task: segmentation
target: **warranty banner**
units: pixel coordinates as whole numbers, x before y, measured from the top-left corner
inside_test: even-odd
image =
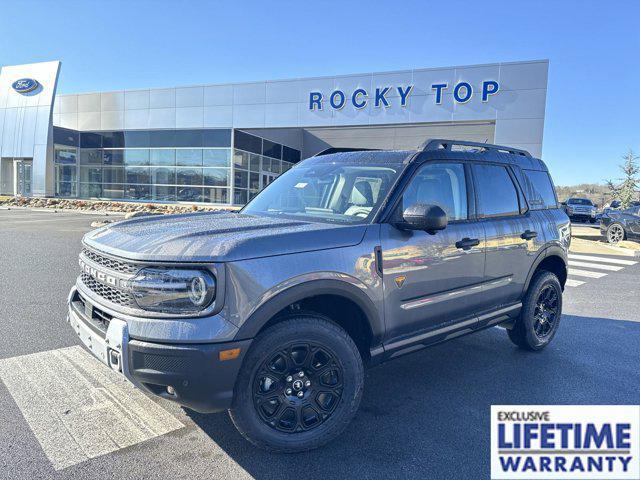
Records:
[[[640,479],[640,406],[530,405],[493,405],[491,409],[491,479]]]

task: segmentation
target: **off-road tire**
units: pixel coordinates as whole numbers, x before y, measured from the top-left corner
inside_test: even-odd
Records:
[[[315,449],[329,442],[341,434],[351,421],[359,407],[363,390],[364,376],[362,358],[355,344],[346,331],[327,318],[313,314],[301,314],[289,318],[270,327],[257,336],[245,358],[234,389],[234,401],[229,413],[232,421],[240,433],[254,445],[268,451],[284,453],[293,453]],[[255,389],[259,388],[272,359],[283,351],[291,352],[295,345],[306,342],[320,347],[314,351],[323,349],[333,357],[331,361],[340,366],[342,377],[339,398],[328,416],[317,425],[309,429],[286,433],[277,429],[281,423],[269,424],[264,418],[264,411],[259,411],[257,402],[261,401]],[[270,388],[275,385],[274,392],[284,409],[295,408],[295,390],[293,398],[285,395],[285,391],[291,384],[286,381],[287,373],[275,383],[270,382]],[[316,378],[303,399],[309,401],[306,395],[315,400],[323,388],[320,378]],[[312,379],[314,374],[313,366],[309,366],[306,378]],[[294,361],[293,357],[288,356],[286,364]],[[318,367],[318,372],[322,372],[326,367]],[[316,411],[319,404],[315,403]]]
[[[533,351],[541,350],[547,346],[555,336],[560,323],[562,308],[562,290],[560,282],[556,275],[551,272],[545,270],[536,273],[531,281],[523,302],[522,310],[513,327],[507,330],[509,338],[514,344],[523,349]],[[542,292],[546,292],[552,288],[557,296],[557,309],[556,316],[549,332],[542,336],[536,334],[536,325],[539,325],[536,315],[539,298]]]

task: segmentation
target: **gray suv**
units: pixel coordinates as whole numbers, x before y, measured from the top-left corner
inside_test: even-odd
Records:
[[[572,221],[580,221],[594,223],[596,220],[597,208],[590,199],[573,197],[566,200],[563,204],[566,213]]]
[[[361,151],[310,157],[279,177],[238,213],[207,213],[137,218],[109,225],[86,234],[80,256],[81,273],[69,296],[69,322],[85,346],[105,363],[143,390],[202,413],[228,410],[236,428],[253,444],[272,451],[293,452],[315,448],[337,437],[355,415],[362,397],[364,369],[428,346],[497,325],[505,327],[511,341],[523,349],[542,350],[553,338],[559,326],[571,225],[559,205],[545,164],[524,151],[493,145],[430,140],[418,151]]]

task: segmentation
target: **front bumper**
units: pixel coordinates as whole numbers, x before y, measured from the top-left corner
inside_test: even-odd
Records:
[[[567,215],[574,218],[583,218],[587,219],[596,218],[596,212],[595,210],[587,211],[583,210],[579,211],[573,210],[567,210]]]
[[[231,406],[235,382],[245,353],[250,346],[251,340],[217,343],[193,344],[170,344],[149,342],[130,337],[127,321],[113,317],[106,326],[88,315],[78,298],[78,294],[74,287],[69,297],[68,321],[77,334],[82,343],[101,361],[116,371],[121,373],[136,386],[148,392],[202,413],[212,413],[227,409]],[[219,356],[221,351],[238,348],[241,352],[237,358],[221,361]],[[168,391],[167,387],[172,387],[172,393]]]

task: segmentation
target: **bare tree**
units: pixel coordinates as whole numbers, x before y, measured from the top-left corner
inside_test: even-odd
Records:
[[[623,173],[624,177],[619,179],[619,183],[615,183],[611,180],[607,180],[607,185],[613,197],[620,200],[622,209],[628,208],[632,201],[636,200],[638,195],[637,191],[640,181],[637,176],[640,172],[640,166],[638,166],[637,161],[640,157],[636,155],[630,148],[628,153],[623,156],[624,163],[620,167]]]

